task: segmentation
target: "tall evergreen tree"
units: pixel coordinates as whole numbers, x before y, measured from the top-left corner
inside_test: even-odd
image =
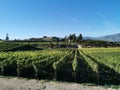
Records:
[[[82,35],[83,34],[79,34],[77,41],[80,42],[81,42],[83,38]]]
[[[6,41],[9,41],[9,37],[7,32],[6,37]]]

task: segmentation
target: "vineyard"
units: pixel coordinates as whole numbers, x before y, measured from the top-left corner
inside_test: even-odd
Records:
[[[48,79],[53,80],[73,82],[82,83],[86,83],[105,84],[113,84],[117,85],[120,84],[120,48],[84,48],[82,49],[50,49],[35,51],[25,51],[7,52],[0,52],[0,74],[4,76],[13,76],[30,78],[41,79]]]
[[[13,43],[7,42],[0,42],[0,52],[4,52],[13,51],[24,51],[28,50],[26,51],[30,50],[28,51],[33,50],[41,50],[43,48],[38,48],[32,45],[26,44]]]

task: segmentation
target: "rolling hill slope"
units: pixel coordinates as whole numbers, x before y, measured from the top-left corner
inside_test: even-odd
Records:
[[[120,33],[117,34],[109,35],[96,38],[96,39],[108,41],[119,42],[120,42]]]
[[[97,40],[109,41],[116,42],[120,42],[120,33],[116,34],[108,35],[105,36],[97,37],[85,37],[82,39],[86,39]]]

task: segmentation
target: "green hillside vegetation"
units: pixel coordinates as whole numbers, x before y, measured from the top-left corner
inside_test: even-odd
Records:
[[[6,42],[0,42],[0,51],[6,51],[19,46],[19,44]]]
[[[0,45],[0,51],[19,51],[32,50],[41,50],[41,48],[38,48],[32,45],[26,44],[21,44],[10,42],[1,42]]]
[[[11,48],[12,49],[8,49],[8,51],[20,51],[33,50],[42,50],[42,49],[35,47],[31,45],[19,45],[19,46]]]

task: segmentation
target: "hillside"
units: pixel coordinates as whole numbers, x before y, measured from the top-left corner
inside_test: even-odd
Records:
[[[41,48],[38,48],[31,45],[23,44],[24,45],[20,44],[13,43],[11,42],[12,43],[8,42],[1,42],[0,45],[0,51],[24,51],[29,50],[27,51],[32,50],[41,50]]]
[[[116,42],[120,42],[120,33],[116,34],[108,35],[105,36],[97,37],[83,37],[84,40],[89,39],[94,40],[98,40],[109,41]]]
[[[120,33],[116,34],[110,35],[100,37],[96,38],[100,40],[111,41],[116,42],[120,42]]]
[[[18,47],[19,45],[20,44],[6,42],[0,42],[0,51],[7,51],[14,48],[14,47]]]

